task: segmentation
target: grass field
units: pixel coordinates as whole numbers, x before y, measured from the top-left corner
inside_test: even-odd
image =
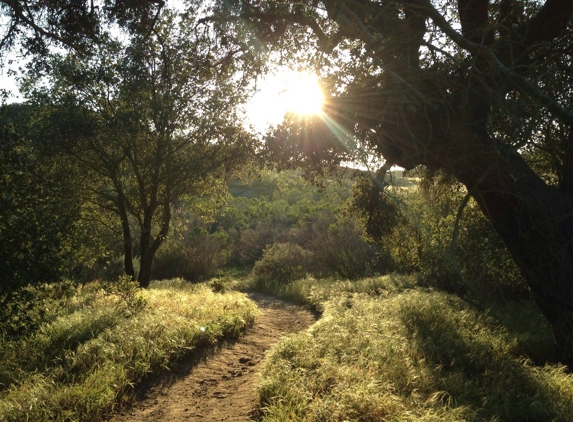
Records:
[[[17,338],[3,336],[0,340],[0,421],[97,421],[119,404],[130,397],[132,386],[152,371],[168,367],[174,360],[192,352],[194,348],[213,344],[223,336],[235,337],[258,317],[256,305],[239,292],[217,293],[205,285],[193,285],[181,279],[154,283],[149,290],[140,290],[129,284],[105,284],[95,283],[80,287],[58,299],[44,298],[29,309],[38,315],[35,328]],[[43,306],[58,310],[51,311]]]
[[[292,336],[278,344],[267,357],[259,387],[261,402],[265,409],[263,421],[568,421],[573,420],[573,377],[556,365],[534,365],[530,358],[540,359],[552,353],[550,331],[533,304],[528,302],[490,309],[484,313],[453,295],[415,287],[415,281],[404,277],[386,276],[356,282],[316,282],[311,279],[302,280],[275,290],[286,296],[301,300],[323,311],[323,316],[309,332]]]
[[[560,366],[547,363],[553,351],[550,330],[532,302],[524,301],[489,306],[485,312],[453,295],[418,286],[415,277],[393,275],[352,281],[304,279],[285,284],[266,284],[266,291],[306,305],[323,315],[309,331],[283,338],[268,354],[262,368],[258,389],[264,421],[573,421],[573,378]],[[241,293],[228,291],[228,285],[249,289],[249,281],[230,280],[194,285],[179,279],[153,283],[149,290],[139,290],[130,282],[91,283],[79,288],[70,284],[34,290],[20,302],[26,312],[7,312],[12,316],[0,326],[0,421],[97,421],[132,396],[133,386],[151,372],[168,367],[172,362],[199,347],[212,345],[223,336],[235,337],[258,317],[257,307]],[[21,334],[8,335],[9,327],[19,327]]]

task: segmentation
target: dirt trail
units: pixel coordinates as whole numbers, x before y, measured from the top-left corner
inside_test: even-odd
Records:
[[[149,377],[143,385],[137,389],[137,398],[133,405],[108,419],[115,422],[206,421],[250,421],[257,413],[257,399],[254,386],[257,380],[259,365],[266,351],[283,336],[306,329],[316,321],[312,313],[302,307],[289,304],[275,298],[256,293],[250,293],[249,297],[257,303],[262,312],[259,322],[248,330],[240,339],[223,343],[215,351],[197,353],[183,361],[166,374]]]

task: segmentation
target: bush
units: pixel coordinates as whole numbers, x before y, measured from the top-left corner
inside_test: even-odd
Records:
[[[473,200],[469,201],[464,210],[454,254],[451,249],[452,235],[459,206],[462,200],[464,191],[451,191],[445,197],[430,193],[412,191],[400,194],[401,210],[404,218],[382,241],[390,253],[396,271],[403,273],[420,273],[424,284],[446,291],[467,294],[477,298],[491,299],[493,295],[514,299],[521,298],[528,295],[528,290],[515,264],[490,223]]]
[[[313,227],[312,234],[309,244],[309,248],[312,252],[316,265],[316,275],[330,276],[334,275],[346,279],[356,279],[368,276],[380,269],[377,262],[379,258],[378,253],[379,249],[375,245],[369,244],[362,238],[361,231],[356,222],[347,220],[337,224],[328,224],[328,220],[319,220]]]
[[[29,285],[12,292],[0,296],[0,336],[14,337],[18,336],[22,336],[38,328],[41,324],[52,321],[76,292],[76,288],[75,284],[68,280],[56,283],[48,284]]]
[[[308,271],[311,263],[312,254],[297,244],[288,242],[286,243],[277,243],[266,249],[265,250],[262,259],[256,262],[252,273],[257,285],[262,286],[271,283],[285,284],[297,279],[304,277]]]
[[[226,252],[224,248],[226,241],[226,235],[222,233],[211,234],[200,228],[196,228],[193,233],[179,240],[168,240],[157,252],[154,259],[153,274],[153,279],[167,279],[181,277],[189,281],[199,281],[206,280],[214,276],[217,271],[223,267],[227,259]]]
[[[243,266],[252,266],[257,261],[261,259],[266,248],[276,242],[285,242],[288,236],[288,228],[285,226],[273,224],[269,222],[261,222],[253,228],[248,228],[237,233],[237,235],[233,244],[232,261],[237,264]]]
[[[226,236],[223,232],[219,233],[210,234],[205,231],[201,231],[192,238],[183,243],[183,247],[190,265],[188,276],[191,281],[199,281],[206,280],[214,276],[216,272],[224,266],[228,258],[227,252],[224,248],[226,241]]]
[[[118,253],[117,255],[101,257],[97,259],[92,268],[82,270],[83,274],[77,273],[75,279],[85,283],[86,282],[98,280],[109,281],[114,281],[125,275],[124,262],[124,255]],[[133,264],[135,273],[134,278],[137,279],[140,266],[140,258],[136,255],[133,259]]]
[[[156,253],[153,262],[152,275],[154,279],[161,280],[175,278],[179,277],[189,279],[188,275],[189,271],[189,264],[185,252],[181,246],[180,243],[172,239],[171,239],[162,244]]]

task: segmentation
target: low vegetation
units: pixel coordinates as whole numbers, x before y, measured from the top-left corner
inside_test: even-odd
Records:
[[[303,420],[308,421],[475,421],[573,421],[573,377],[565,373],[564,367],[548,364],[536,366],[531,360],[551,356],[551,331],[532,302],[522,301],[519,306],[493,307],[484,313],[454,295],[416,286],[416,279],[386,276],[351,282],[317,282],[312,279],[301,280],[279,290],[282,295],[302,300],[323,310],[323,317],[307,332],[292,336],[278,344],[267,357],[259,387],[265,421]]]
[[[89,283],[80,288],[71,284],[29,287],[11,300],[11,307],[3,309],[2,337],[0,337],[0,421],[97,421],[119,404],[129,398],[133,386],[150,372],[168,367],[174,360],[192,352],[197,347],[212,345],[223,336],[237,337],[244,328],[254,322],[258,314],[257,307],[242,294],[234,292],[216,293],[206,285],[193,285],[180,279],[152,283],[150,289],[142,290],[125,278],[113,283]]]

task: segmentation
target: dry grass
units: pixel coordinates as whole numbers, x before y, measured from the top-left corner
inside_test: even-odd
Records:
[[[441,293],[418,289],[380,292],[378,296],[339,292],[325,302],[323,318],[308,332],[290,337],[275,347],[269,354],[258,390],[265,410],[264,421],[560,421],[573,421],[573,377],[564,373],[560,366],[535,366],[525,358],[520,338],[488,314],[480,313],[456,297]]]
[[[77,294],[67,301],[57,317],[40,324],[38,329],[18,339],[3,338],[0,375],[3,386],[0,395],[0,421],[98,421],[119,403],[129,398],[132,386],[152,371],[168,367],[171,362],[198,347],[214,344],[222,336],[236,337],[244,327],[254,322],[258,314],[257,306],[240,293],[216,293],[205,285],[192,285],[182,280],[154,282],[148,290],[113,289],[96,283],[78,290]]]

